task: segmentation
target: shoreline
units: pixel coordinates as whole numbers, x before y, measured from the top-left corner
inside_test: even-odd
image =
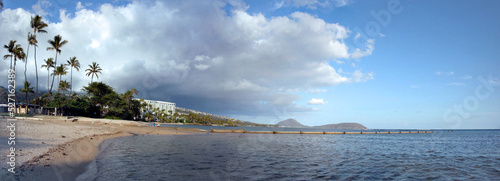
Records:
[[[201,133],[205,131],[194,129],[190,129],[159,127],[151,127],[144,125],[148,123],[122,120],[95,119],[82,117],[77,117],[66,119],[68,117],[54,117],[39,117],[24,119],[16,119],[19,131],[17,135],[21,138],[17,141],[21,143],[16,150],[16,170],[17,174],[13,174],[4,170],[0,175],[7,180],[23,180],[37,178],[37,180],[74,180],[80,175],[86,172],[89,165],[94,159],[99,152],[99,145],[104,141],[110,139],[141,134],[170,135],[180,135]],[[75,122],[72,122],[74,118],[79,120]],[[2,120],[2,125],[7,123]]]

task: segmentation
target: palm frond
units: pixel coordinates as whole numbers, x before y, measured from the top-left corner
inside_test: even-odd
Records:
[[[5,59],[7,59],[13,56],[11,54],[7,54],[2,57]]]

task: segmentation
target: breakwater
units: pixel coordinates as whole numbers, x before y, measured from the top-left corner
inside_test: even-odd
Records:
[[[433,133],[433,131],[388,131],[382,132],[368,131],[346,132],[348,131],[338,132],[325,132],[327,131],[319,132],[314,132],[294,131],[246,131],[246,129],[215,129],[211,128],[210,132],[215,133],[239,133],[260,134],[407,134],[428,133]]]

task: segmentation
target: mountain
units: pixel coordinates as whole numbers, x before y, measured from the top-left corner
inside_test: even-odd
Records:
[[[289,119],[281,121],[277,124],[280,127],[296,127],[300,128],[309,127],[307,126],[306,126],[293,119]]]
[[[362,130],[367,130],[368,128],[358,123],[340,123],[338,124],[329,124],[321,126],[315,126],[314,128],[332,129],[345,129]]]
[[[357,123],[340,123],[336,124],[330,124],[319,126],[315,126],[311,128],[326,129],[337,129],[356,130],[368,130],[368,128],[367,128],[361,124]],[[289,127],[302,128],[306,128],[310,126],[306,126],[297,121],[293,119],[288,119],[286,120],[280,121],[277,125],[280,127]]]

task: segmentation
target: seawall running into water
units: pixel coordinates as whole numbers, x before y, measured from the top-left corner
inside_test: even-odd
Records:
[[[244,129],[215,129],[211,128],[210,132],[215,133],[240,133],[261,134],[407,134],[428,133],[433,133],[433,131],[395,131],[379,132],[371,131],[365,132],[361,131],[357,132],[345,132],[347,131],[339,132],[325,132],[327,131],[319,132],[313,132],[293,131],[247,131]]]

